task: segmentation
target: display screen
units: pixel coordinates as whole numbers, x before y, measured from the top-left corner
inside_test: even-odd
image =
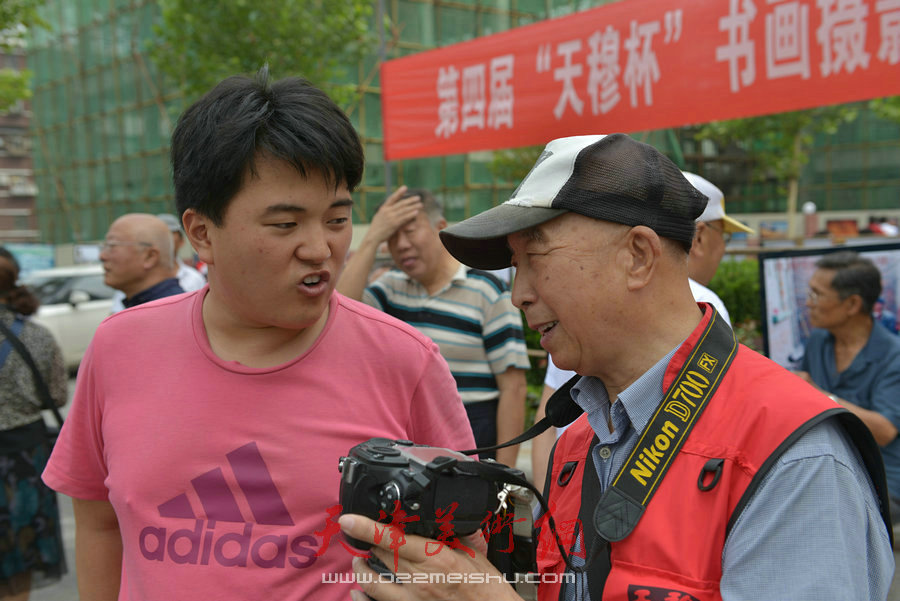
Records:
[[[760,284],[763,320],[762,330],[764,354],[787,369],[798,369],[811,328],[806,302],[809,281],[816,268],[816,262],[827,253],[852,250],[872,260],[882,274],[882,295],[873,310],[873,318],[896,335],[898,332],[897,311],[900,294],[900,242],[888,242],[783,251],[761,254],[759,258]]]

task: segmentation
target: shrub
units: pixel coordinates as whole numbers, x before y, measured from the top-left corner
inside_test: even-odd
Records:
[[[734,329],[739,341],[757,351],[762,353],[762,339],[760,327],[762,321],[759,274],[759,262],[755,259],[740,259],[736,260],[724,260],[719,266],[709,286],[721,299],[729,312]]]

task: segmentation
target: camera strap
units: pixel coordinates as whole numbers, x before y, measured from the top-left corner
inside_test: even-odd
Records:
[[[594,530],[607,541],[619,541],[628,536],[635,527],[675,457],[688,437],[690,432],[720,384],[723,376],[736,355],[738,344],[731,327],[714,310],[709,321],[687,360],[670,386],[651,420],[609,488],[602,495],[593,515]]]
[[[493,446],[461,451],[462,454],[469,455],[495,450],[516,445],[536,437],[552,426],[563,427],[573,422],[583,413],[583,409],[575,403],[570,394],[571,388],[580,380],[581,376],[576,375],[559,387],[548,400],[546,407],[546,415],[523,433],[507,442]]]
[[[482,479],[498,483],[515,485],[531,492],[540,505],[542,513],[547,517],[549,527],[554,536],[557,547],[567,566],[574,571],[579,571],[583,569],[573,565],[559,537],[554,518],[544,497],[524,476],[520,471],[511,469],[501,464],[493,462],[460,461],[453,464],[453,468],[457,471],[477,476]],[[520,525],[517,531],[514,527],[514,533],[523,533],[527,529],[533,529],[533,516],[530,508],[523,504],[515,504],[515,515],[525,517],[528,523]],[[536,571],[536,564],[528,566],[529,571]]]
[[[736,355],[738,344],[731,327],[714,310],[697,343],[669,388],[654,415],[611,485],[600,497],[593,513],[593,529],[603,539],[611,542],[623,540],[633,530],[697,420],[722,381],[723,376]],[[581,377],[575,376],[558,389],[547,402],[547,416],[521,435],[504,444],[460,452],[468,455],[518,444],[536,436],[552,426],[562,427],[574,421],[583,411],[571,397],[570,391]],[[543,496],[524,478],[515,477],[498,465],[476,462],[459,462],[456,467],[490,480],[524,486],[535,493],[543,511],[548,513],[548,525],[556,536],[556,527]],[[584,571],[573,567],[557,535],[556,542],[569,569]]]

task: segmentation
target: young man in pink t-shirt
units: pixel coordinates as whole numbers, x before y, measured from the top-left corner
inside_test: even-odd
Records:
[[[208,287],[117,313],[100,326],[81,367],[71,412],[43,477],[51,487],[73,497],[77,529],[76,560],[81,601],[179,601],[326,600],[348,598],[351,553],[336,527],[339,485],[338,458],[359,442],[378,436],[458,449],[475,445],[452,377],[435,344],[404,323],[333,292],[351,240],[351,191],[362,180],[363,149],[348,119],[326,95],[303,80],[293,78],[270,83],[265,67],[255,78],[227,78],[183,114],[172,137],[172,159],[177,207],[191,244],[208,268]]]

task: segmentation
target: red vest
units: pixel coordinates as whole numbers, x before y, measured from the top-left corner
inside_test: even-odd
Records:
[[[780,454],[779,446],[805,423],[835,406],[833,402],[797,377],[743,345],[657,489],[635,529],[624,540],[611,544],[611,566],[603,590],[603,601],[626,601],[636,599],[721,600],[719,585],[722,574],[722,553],[731,517],[755,476],[769,456]],[[548,502],[567,553],[572,548],[573,534],[579,513],[587,452],[594,434],[584,414],[561,437],[554,451]],[[537,557],[539,572],[562,574],[567,568],[542,517]],[[710,311],[670,361],[662,387],[668,389],[706,324]],[[720,480],[711,490],[701,491],[698,482],[706,462],[713,458],[724,459]],[[544,577],[537,593],[540,601],[562,599],[560,582]],[[570,478],[560,485],[560,474],[570,462],[578,462]],[[713,478],[707,474],[705,485]]]

